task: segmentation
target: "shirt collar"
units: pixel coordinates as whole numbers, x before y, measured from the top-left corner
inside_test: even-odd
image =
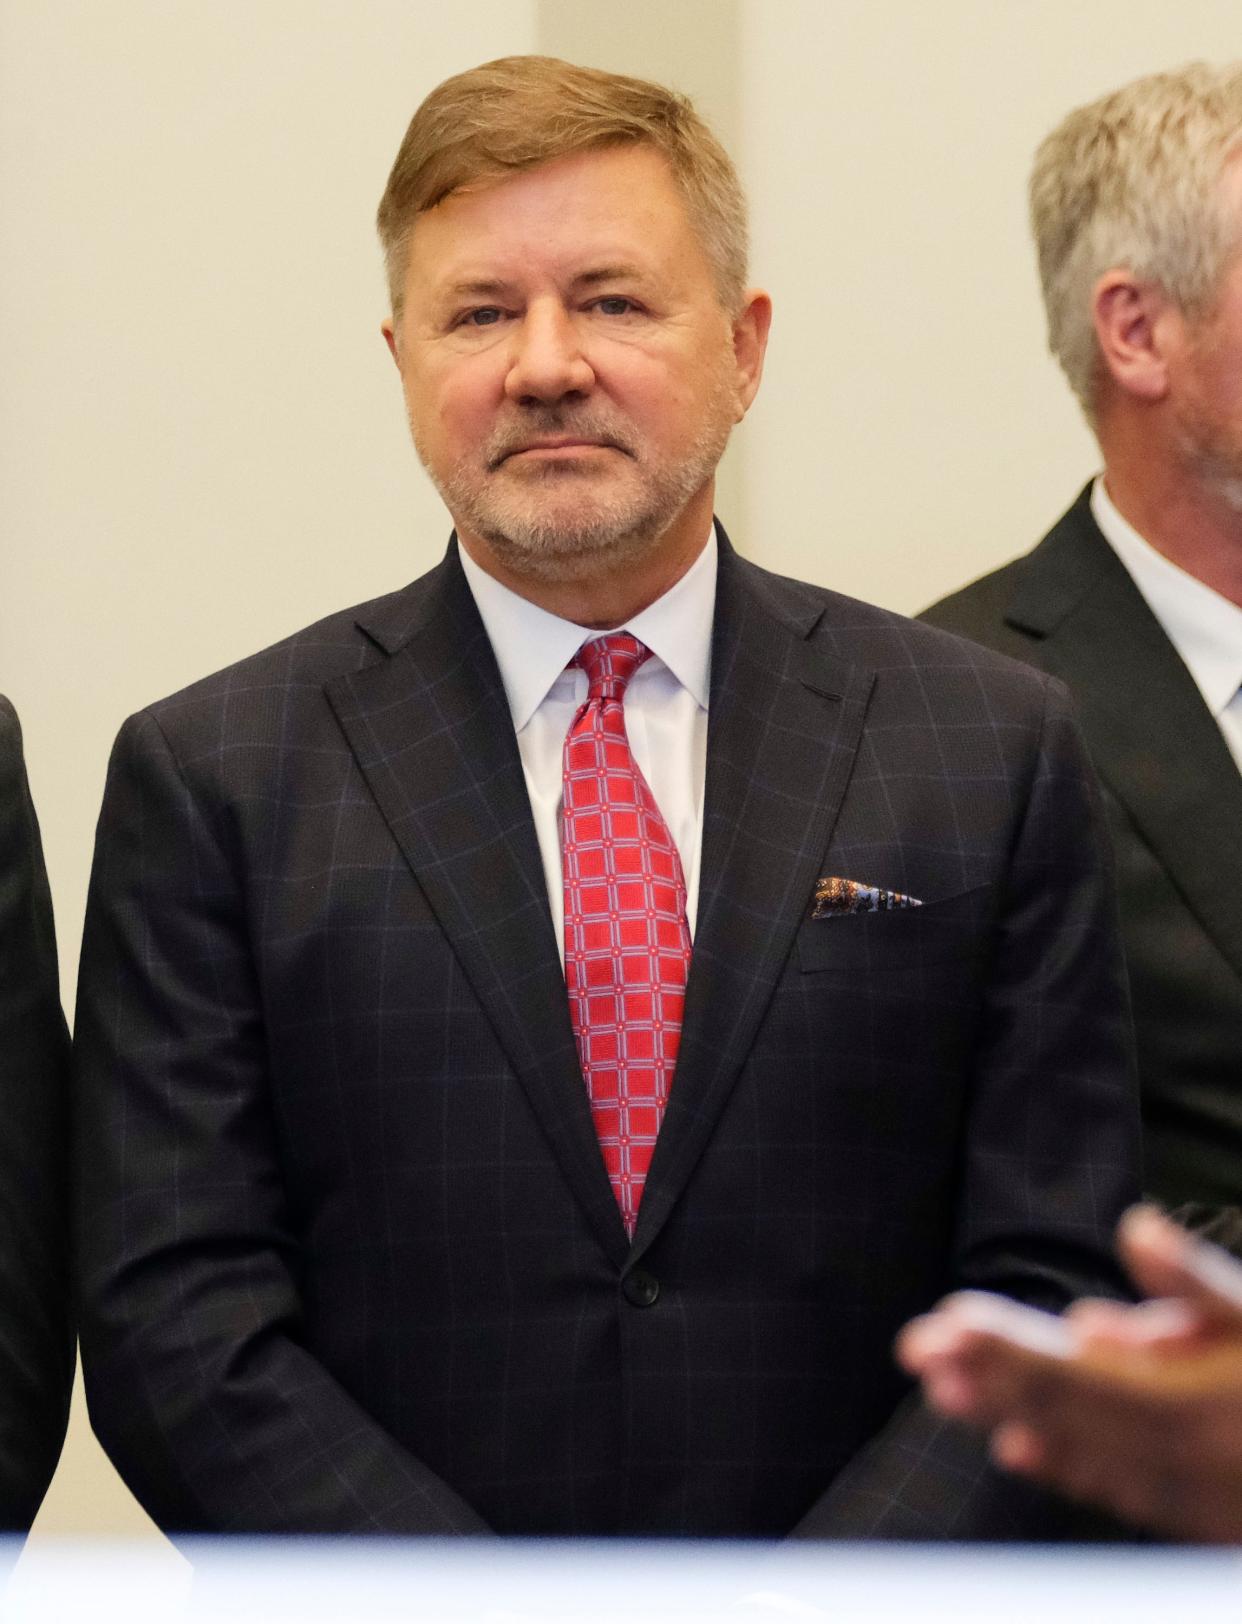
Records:
[[[1102,476],[1095,479],[1090,500],[1092,513],[1102,533],[1122,562],[1189,671],[1214,717],[1219,717],[1242,686],[1242,609],[1161,554],[1134,529],[1111,501]]]
[[[459,558],[498,663],[516,733],[526,726],[582,644],[601,634],[552,614],[510,590],[485,571],[459,544]],[[711,634],[714,614],[718,550],[714,527],[696,562],[667,592],[620,628],[632,632],[672,673],[702,709],[707,710],[710,679]]]

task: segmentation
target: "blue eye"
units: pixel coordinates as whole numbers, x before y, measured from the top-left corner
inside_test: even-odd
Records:
[[[496,324],[501,318],[501,311],[496,307],[481,307],[467,313],[462,319],[464,324],[479,327],[486,327]]]
[[[621,316],[631,313],[634,308],[632,301],[620,296],[608,296],[597,301],[597,307],[602,314],[609,316]]]

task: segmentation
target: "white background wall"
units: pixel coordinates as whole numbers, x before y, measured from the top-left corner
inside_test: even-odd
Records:
[[[534,48],[673,81],[694,94],[737,154],[754,203],[756,277],[772,290],[777,311],[765,390],[730,455],[719,506],[742,550],[762,563],[909,611],[1032,544],[1094,469],[1093,447],[1045,350],[1023,200],[1035,143],[1071,107],[1139,73],[1201,56],[1222,61],[1242,54],[1238,0],[869,0],[457,0],[0,0],[0,610],[0,684],[20,711],[57,907],[66,1001],[70,1005],[92,833],[110,740],[127,712],[329,611],[405,582],[439,556],[448,525],[407,444],[395,377],[377,332],[385,307],[371,215],[412,108],[441,77],[487,57]],[[79,1410],[38,1530],[129,1531],[149,1527],[96,1448]]]

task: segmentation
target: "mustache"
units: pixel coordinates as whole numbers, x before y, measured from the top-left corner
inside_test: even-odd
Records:
[[[519,422],[501,426],[491,435],[484,449],[484,460],[489,471],[494,471],[511,455],[544,438],[563,436],[597,443],[615,449],[632,458],[636,457],[636,449],[622,425],[605,413],[568,411],[556,408],[532,411]]]

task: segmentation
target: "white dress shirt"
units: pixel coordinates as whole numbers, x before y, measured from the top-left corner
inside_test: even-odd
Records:
[[[1100,476],[1094,483],[1090,500],[1093,516],[1192,676],[1234,759],[1242,772],[1242,609],[1175,564],[1145,541],[1117,510]]]
[[[687,917],[692,938],[695,930],[703,817],[711,643],[717,569],[715,530],[690,570],[658,600],[616,630],[628,630],[652,652],[630,681],[625,697],[625,721],[631,749],[668,826],[680,856],[687,890]],[[507,695],[527,785],[557,939],[563,960],[563,889],[561,851],[562,766],[564,739],[589,686],[584,671],[565,669],[582,644],[603,634],[550,614],[502,585],[459,548],[462,565],[493,649]]]

